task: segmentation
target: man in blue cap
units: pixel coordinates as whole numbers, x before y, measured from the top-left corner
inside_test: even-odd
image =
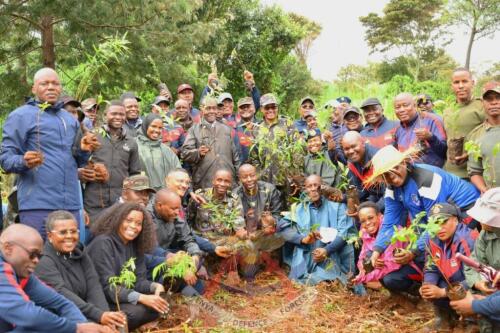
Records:
[[[345,96],[341,96],[336,99],[341,105],[341,106],[345,108],[345,109],[351,106],[351,99],[349,97]]]

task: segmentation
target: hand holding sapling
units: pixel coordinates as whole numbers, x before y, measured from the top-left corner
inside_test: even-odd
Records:
[[[82,137],[80,145],[82,151],[92,152],[97,150],[101,147],[101,143],[98,141],[96,133],[88,132]]]
[[[323,262],[327,257],[327,252],[325,248],[317,248],[312,252],[313,258],[313,260],[317,263]]]
[[[24,162],[27,167],[31,169],[39,166],[43,164],[44,159],[42,153],[37,151],[28,151],[23,155]]]

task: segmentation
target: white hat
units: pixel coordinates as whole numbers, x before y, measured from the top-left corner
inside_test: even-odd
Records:
[[[481,223],[489,226],[494,227],[500,228],[500,187],[490,189],[487,191],[478,199],[473,207],[467,211],[468,215]]]

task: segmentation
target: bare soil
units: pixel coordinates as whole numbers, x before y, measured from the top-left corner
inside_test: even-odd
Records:
[[[281,273],[262,272],[258,274],[255,282],[248,284],[243,281],[237,286],[245,292],[229,290],[216,283],[207,283],[207,292],[203,299],[203,306],[188,305],[183,297],[178,296],[174,298],[168,318],[160,323],[160,330],[150,332],[272,332],[280,333],[363,332],[421,332],[424,326],[432,322],[433,314],[431,305],[423,300],[417,306],[404,299],[397,299],[390,297],[387,291],[368,291],[368,295],[363,297],[357,296],[345,287],[337,283],[323,283],[315,287],[306,287],[292,283]],[[212,305],[232,315],[228,320],[217,321],[219,313],[214,313]]]

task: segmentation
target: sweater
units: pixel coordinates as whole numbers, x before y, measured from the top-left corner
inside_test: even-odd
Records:
[[[82,251],[83,246],[78,247],[69,255],[64,255],[56,251],[50,242],[46,242],[44,247],[43,256],[36,268],[35,273],[40,279],[76,305],[85,316],[90,320],[94,322],[99,323],[103,313],[110,310],[102,289],[99,283],[99,278],[90,257]]]
[[[135,268],[136,281],[134,286],[131,290],[122,286],[119,291],[118,298],[120,303],[128,303],[137,304],[140,294],[151,294],[154,290],[154,283],[146,279],[146,268],[144,259],[144,255],[140,255],[137,250],[134,242],[129,242],[128,244],[124,244],[118,235],[114,233],[110,235],[102,234],[93,239],[85,251],[92,259],[97,272],[108,303],[116,304],[115,295],[115,290],[109,283],[109,278],[115,276],[119,276],[123,264],[131,258],[135,258]]]

